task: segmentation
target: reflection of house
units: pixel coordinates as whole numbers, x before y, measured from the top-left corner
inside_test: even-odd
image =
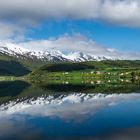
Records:
[[[100,84],[102,82],[99,80],[98,79],[97,84]]]
[[[65,84],[69,84],[69,82],[65,82]]]
[[[137,76],[134,78],[137,80],[140,78]]]
[[[130,73],[127,72],[124,74],[128,75]]]
[[[128,80],[126,80],[126,82],[131,82]]]

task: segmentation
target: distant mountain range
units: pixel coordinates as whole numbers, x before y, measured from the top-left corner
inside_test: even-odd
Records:
[[[6,54],[6,55],[14,57],[20,59],[33,59],[42,61],[53,62],[78,62],[87,61],[91,61],[96,60],[94,61],[109,60],[113,60],[115,59],[107,56],[100,56],[93,54],[89,54],[81,52],[71,52],[65,53],[58,50],[52,49],[53,50],[37,51],[32,51],[19,47],[15,46],[11,43],[7,43],[3,44],[1,42],[0,47],[0,53],[2,54]]]

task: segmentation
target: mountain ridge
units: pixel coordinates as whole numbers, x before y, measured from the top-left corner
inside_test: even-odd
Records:
[[[17,46],[11,43],[3,44],[1,42],[0,47],[0,53],[15,57],[17,58],[26,59],[30,58],[31,59],[37,59],[42,61],[57,62],[78,62],[89,61],[93,61],[110,60],[115,60],[117,59],[107,56],[103,56],[85,53],[76,51],[74,52],[70,52],[66,53],[59,51],[61,50],[50,49],[52,50],[37,51],[33,51],[20,47]]]

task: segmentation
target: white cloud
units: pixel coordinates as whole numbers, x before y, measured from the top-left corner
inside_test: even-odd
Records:
[[[138,0],[113,0],[115,1],[111,0],[106,0],[104,4],[103,4],[101,9],[100,11],[101,15],[100,13],[100,18],[106,20],[107,22],[111,22],[117,24],[123,25],[125,26],[140,27],[140,1]]]
[[[0,38],[1,40],[5,40],[14,39],[16,41],[24,40],[24,35],[26,31],[26,28],[22,26],[15,24],[13,24],[5,22],[0,22]]]
[[[32,21],[38,21],[38,22],[43,19],[54,18],[60,19],[61,18],[83,19],[87,19],[92,20],[97,19],[104,20],[107,22],[109,22],[121,25],[129,26],[140,27],[140,1],[138,0],[29,0],[9,0],[3,0],[5,1],[0,1],[0,19],[6,19],[17,20],[22,23],[27,24],[31,24],[35,23]]]
[[[73,19],[98,20],[109,23],[119,25],[133,27],[140,27],[140,1],[136,0],[19,0],[3,0],[5,1],[0,1],[0,39],[12,39],[17,41],[22,40],[24,39],[25,35],[25,33],[29,31],[29,28],[33,27],[37,28],[36,24],[37,25],[43,21],[43,20],[50,19]],[[89,44],[91,44],[96,46],[97,45],[92,42]],[[61,39],[56,42],[60,43]]]
[[[24,42],[17,44],[19,46],[29,50],[40,51],[49,50],[56,49],[54,50],[59,50],[66,53],[67,52],[72,52],[76,51],[85,53],[90,54],[92,54],[96,56],[103,56],[115,58],[119,58],[133,60],[140,59],[140,53],[130,53],[126,52],[124,53],[112,48],[108,48],[98,44],[93,40],[89,39],[84,36],[80,34],[76,34],[72,36],[66,35],[60,37],[55,39],[37,40],[30,41]]]
[[[96,44],[97,43],[92,40],[91,40],[80,34],[74,34],[73,36],[65,35],[55,39],[41,40],[35,40],[27,42],[21,43],[20,44],[20,45],[25,47],[29,49],[33,49],[38,51],[43,50],[56,49],[60,50],[64,51],[62,50],[75,51],[80,51],[85,52],[83,51],[97,53],[101,53],[105,51],[108,51],[109,53],[109,50]]]

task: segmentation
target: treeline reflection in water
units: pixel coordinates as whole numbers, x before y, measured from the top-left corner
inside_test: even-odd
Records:
[[[0,104],[4,103],[3,102],[12,100],[18,98],[24,99],[25,98],[35,98],[39,96],[46,95],[46,96],[56,94],[68,94],[73,92],[76,93],[91,93],[89,94],[96,93],[108,94],[119,93],[126,93],[124,94],[131,93],[140,93],[140,81],[132,79],[131,81],[125,80],[124,80],[120,82],[109,82],[101,81],[98,83],[93,83],[75,84],[68,83],[60,84],[43,84],[45,83],[34,84],[28,83],[24,81],[2,82],[0,82]]]

